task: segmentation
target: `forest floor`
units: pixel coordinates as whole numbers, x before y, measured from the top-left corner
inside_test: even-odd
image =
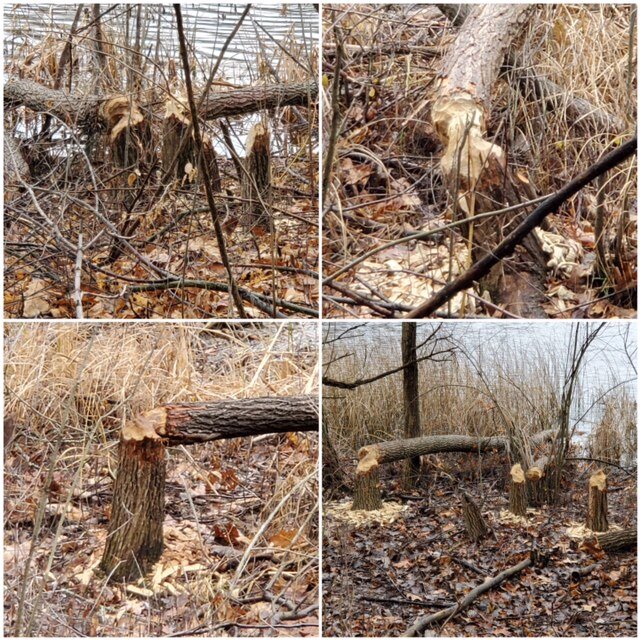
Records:
[[[149,275],[146,267],[126,252],[111,260],[112,245],[106,242],[88,255],[83,270],[83,305],[85,318],[164,318],[225,317],[231,313],[229,294],[207,288],[214,280],[226,284],[226,272],[223,266],[203,188],[184,185],[155,200],[152,193],[159,186],[149,182],[140,198],[140,209],[134,217],[137,224],[135,245],[143,257],[152,263],[191,282],[189,286],[173,288]],[[307,169],[306,163],[274,162],[274,235],[260,228],[249,230],[239,222],[241,206],[239,190],[231,162],[220,159],[224,191],[216,197],[226,235],[227,247],[238,286],[254,293],[268,307],[273,295],[286,303],[279,310],[287,316],[313,316],[318,304],[318,261],[317,206],[302,175]],[[38,237],[25,222],[38,217],[27,193],[10,199],[5,212],[5,235],[4,306],[7,317],[38,317],[61,318],[75,317],[75,303],[71,292],[75,260],[54,250],[47,237]],[[65,220],[65,231],[70,237],[87,224],[86,213],[70,211]],[[249,317],[263,317],[265,313],[245,300]],[[31,260],[30,256],[38,245],[47,259]],[[82,191],[82,176],[78,176],[77,190]]]
[[[98,568],[107,534],[117,462],[121,412],[108,414],[118,393],[127,398],[127,416],[172,397],[179,401],[299,394],[314,386],[317,357],[313,333],[293,326],[208,329],[190,325],[111,325],[28,323],[11,325],[5,340],[5,409],[15,425],[4,450],[4,629],[14,636],[18,615],[22,618],[21,635],[50,637],[107,636],[146,637],[194,635],[223,636],[317,636],[319,627],[317,434],[279,434],[168,448],[164,529],[165,552],[145,579],[130,584],[108,583]],[[70,408],[66,398],[77,377],[77,394]],[[74,365],[86,358],[85,370],[78,374]],[[90,348],[84,338],[94,332]],[[59,419],[67,407],[67,422]]]
[[[381,483],[388,491],[380,512],[348,512],[351,499],[325,502],[323,524],[323,632],[325,636],[400,636],[416,619],[456,603],[479,583],[526,558],[534,540],[538,548],[551,554],[548,566],[527,569],[481,596],[466,609],[445,622],[431,627],[426,633],[433,636],[461,637],[482,636],[637,636],[637,557],[633,552],[606,555],[598,550],[580,546],[585,533],[586,488],[591,467],[581,466],[571,470],[572,481],[563,487],[561,504],[530,511],[526,523],[507,514],[508,495],[504,477],[484,470],[482,498],[472,490],[494,535],[472,545],[466,536],[461,510],[449,480],[439,473],[436,479],[431,468],[415,492],[403,493],[394,474]],[[616,470],[609,475],[609,521],[612,528],[633,526],[636,521],[636,477]],[[597,567],[585,576],[572,577],[572,570],[597,563]]]

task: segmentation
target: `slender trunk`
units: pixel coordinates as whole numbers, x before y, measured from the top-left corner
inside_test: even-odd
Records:
[[[403,372],[404,425],[404,438],[418,438],[421,434],[421,429],[419,407],[419,376],[416,349],[416,341],[417,325],[413,322],[404,322],[402,326],[402,362],[404,367]],[[419,455],[404,460],[403,479],[403,485],[408,489],[414,487],[420,472],[420,465],[421,461]]]

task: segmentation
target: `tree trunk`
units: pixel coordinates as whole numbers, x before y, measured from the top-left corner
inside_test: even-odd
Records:
[[[525,474],[520,464],[516,464],[510,469],[511,480],[509,502],[509,509],[514,515],[521,516],[526,516],[527,508],[527,490]]]
[[[478,507],[467,493],[461,492],[461,499],[465,525],[469,538],[475,543],[484,537],[489,534],[490,530],[486,524]]]
[[[615,552],[629,550],[635,550],[637,546],[637,527],[629,529],[609,532],[594,536],[602,550],[609,552]]]
[[[157,408],[137,416],[125,424],[121,435],[118,472],[114,488],[112,511],[107,542],[100,567],[111,580],[137,580],[162,554],[162,529],[164,506],[165,446],[194,444],[215,440],[282,432],[318,430],[318,400],[313,395],[276,398],[255,398],[214,402],[172,404]]]
[[[151,435],[140,440],[123,433],[120,445],[118,473],[115,483],[108,537],[100,566],[110,581],[134,581],[143,576],[160,557],[163,549],[164,492],[165,486],[165,447],[160,437]]]
[[[503,436],[480,437],[460,435],[440,435],[438,436],[426,436],[403,440],[388,441],[362,447],[358,453],[359,460],[357,473],[365,473],[370,469],[379,465],[413,457],[436,453],[457,452],[473,452],[493,450],[500,451],[508,451],[509,439]],[[531,444],[536,445],[553,439],[556,432],[552,430],[536,433],[531,438]]]
[[[242,175],[243,215],[243,223],[250,228],[257,226],[269,229],[269,208],[271,188],[271,161],[270,136],[268,127],[260,122],[253,126],[248,135],[246,153],[244,164],[245,170]]]
[[[607,516],[608,505],[607,504],[607,477],[603,470],[599,470],[590,477],[589,484],[589,499],[588,512],[586,526],[594,532],[604,532],[608,531],[609,527]]]
[[[527,469],[526,473],[528,500],[531,505],[539,507],[545,502],[545,496],[546,484],[540,481],[544,478],[549,461],[548,457],[544,456],[532,462],[534,463]]]
[[[404,433],[406,439],[419,437],[421,433],[420,415],[419,408],[420,403],[419,388],[419,375],[416,350],[416,342],[417,324],[413,322],[403,322],[402,327],[402,337],[401,341],[403,370]],[[403,484],[406,489],[410,489],[414,487],[420,472],[421,461],[419,456],[415,456],[404,461],[403,478]]]
[[[354,483],[354,497],[352,510],[366,510],[368,511],[380,509],[382,505],[381,492],[380,494],[378,471],[376,467],[367,473],[363,474],[357,474]]]
[[[329,433],[328,429],[324,423],[322,429],[322,484],[323,490],[329,498],[335,493],[347,487],[344,472],[339,457]]]
[[[440,82],[431,111],[433,125],[445,148],[441,162],[445,183],[454,203],[454,211],[458,217],[468,217],[502,208],[520,201],[519,192],[526,188],[526,182],[508,172],[506,154],[496,143],[485,139],[487,118],[491,107],[491,92],[507,52],[533,10],[533,5],[476,5],[470,12],[459,32],[456,40],[450,47],[441,64]],[[503,269],[499,263],[481,280],[481,287],[490,294],[493,301],[503,305],[517,315],[545,317],[535,282],[529,282],[528,276],[505,285]],[[465,230],[469,243],[473,247],[472,258],[475,263],[490,252],[519,221],[519,216],[502,216],[478,221]],[[511,302],[503,300],[505,292],[512,290],[520,282],[526,283],[524,292],[516,291]],[[538,285],[542,285],[542,273],[537,273]]]

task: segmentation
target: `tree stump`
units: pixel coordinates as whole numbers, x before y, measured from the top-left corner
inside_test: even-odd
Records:
[[[366,510],[368,511],[382,508],[382,502],[379,484],[379,478],[378,469],[375,468],[363,474],[357,473],[354,484],[354,497],[352,510]]]
[[[526,516],[527,504],[527,490],[525,474],[520,464],[514,464],[510,471],[511,479],[509,500],[509,509],[514,515],[521,516]]]
[[[250,228],[257,226],[269,228],[269,213],[266,207],[270,201],[271,189],[271,167],[270,136],[268,127],[261,123],[256,123],[249,132],[244,163],[245,170],[242,177],[243,223]]]
[[[296,431],[318,431],[318,399],[312,396],[293,396],[165,405],[137,416],[125,424],[120,440],[118,473],[116,478],[108,537],[100,567],[111,580],[133,581],[143,576],[162,554],[165,475],[165,446],[186,445],[230,438]]]
[[[165,487],[165,446],[153,427],[154,416],[139,416],[123,428],[120,444],[118,473],[115,482],[109,531],[105,549],[100,567],[112,581],[133,581],[144,575],[161,556],[163,548],[164,491]]]
[[[607,504],[607,477],[603,470],[599,470],[590,477],[589,482],[589,502],[586,526],[593,531],[598,532],[604,532],[608,531],[609,527],[607,516],[608,505]]]
[[[525,474],[526,478],[528,502],[534,506],[541,506],[544,501],[544,483],[540,481],[545,477],[545,471],[548,464],[548,457],[542,457],[534,462],[527,470]]]
[[[473,542],[477,542],[490,533],[490,529],[486,524],[478,507],[467,493],[461,492],[461,498],[464,520],[467,532],[470,538]]]

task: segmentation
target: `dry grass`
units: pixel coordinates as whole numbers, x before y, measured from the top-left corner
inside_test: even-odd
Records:
[[[240,635],[259,635],[272,623],[276,633],[287,633],[285,626],[293,623],[297,633],[311,633],[317,621],[313,610],[296,622],[294,602],[303,610],[317,602],[317,437],[294,434],[227,441],[171,450],[168,471],[165,535],[166,550],[157,566],[175,573],[161,581],[152,576],[138,586],[155,592],[139,599],[92,571],[104,545],[120,423],[133,413],[168,402],[314,393],[317,389],[317,352],[314,327],[294,323],[241,326],[178,324],[30,324],[10,324],[5,331],[5,413],[16,425],[5,459],[5,625],[13,631],[19,604],[23,599],[22,633],[41,635],[163,635],[198,628],[208,628],[208,635],[224,635],[234,629]],[[66,519],[55,518],[52,511],[68,503],[72,510]],[[233,555],[230,563],[220,551],[221,544]],[[41,523],[36,516],[41,505],[46,509]]]

